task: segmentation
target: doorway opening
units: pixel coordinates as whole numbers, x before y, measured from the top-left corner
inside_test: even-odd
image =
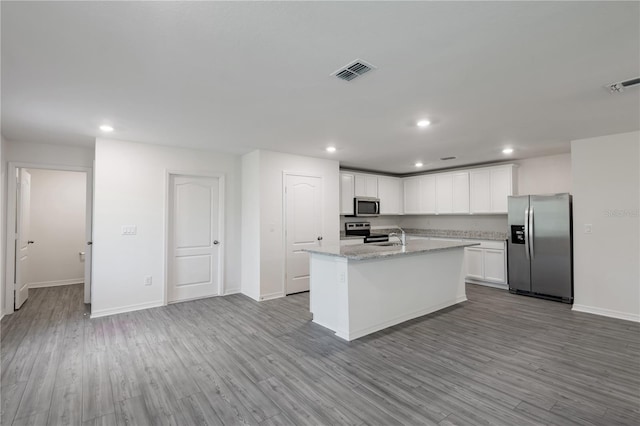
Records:
[[[10,164],[8,171],[9,188],[14,188],[8,192],[6,264],[5,312],[9,314],[29,304],[29,292],[49,287],[72,286],[74,294],[82,293],[82,303],[90,303],[91,243],[91,211],[92,197],[91,170],[82,168],[51,168],[29,164]]]

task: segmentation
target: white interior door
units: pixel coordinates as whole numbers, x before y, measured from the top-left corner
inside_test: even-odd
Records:
[[[168,285],[168,303],[198,298],[219,295],[221,243],[219,221],[221,216],[220,179],[211,177],[176,176],[171,177],[170,232],[171,247],[170,256],[170,277]]]
[[[33,242],[29,240],[30,234],[30,205],[31,175],[24,169],[18,169],[17,205],[18,209],[16,219],[16,247],[15,284],[15,309],[19,309],[28,298],[28,256],[29,246]]]
[[[322,239],[322,179],[318,177],[291,175],[286,175],[285,190],[285,221],[286,243],[286,269],[285,290],[286,294],[290,294],[309,290],[309,255],[303,249],[320,246]]]

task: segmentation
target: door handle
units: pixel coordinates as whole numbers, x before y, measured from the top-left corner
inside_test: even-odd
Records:
[[[529,226],[529,243],[531,255],[531,258],[535,257],[534,246],[534,211],[533,207],[530,207],[529,218],[530,223]]]
[[[218,240],[214,240],[213,243],[214,245],[218,245],[219,243],[219,241]]]
[[[29,240],[28,242],[27,240],[27,244],[34,244],[34,241]]]
[[[318,236],[317,239],[318,241],[322,241],[323,239],[323,237],[322,236]]]
[[[92,245],[92,241],[88,241],[87,244],[88,245]]]
[[[529,242],[529,209],[528,206],[525,210],[524,219],[524,233],[525,251],[526,259],[530,261]]]

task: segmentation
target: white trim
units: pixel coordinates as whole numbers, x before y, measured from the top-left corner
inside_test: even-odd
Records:
[[[17,183],[16,174],[16,170],[20,168],[52,170],[57,171],[69,171],[82,172],[86,174],[86,186],[87,190],[86,203],[86,231],[87,241],[92,241],[93,178],[93,169],[88,167],[57,165],[9,161],[7,165],[7,194],[6,237],[5,252],[4,256],[6,260],[4,286],[0,291],[4,291],[5,297],[4,314],[11,314],[14,312],[15,270],[15,248],[16,230],[15,228],[17,207],[16,190]],[[91,290],[89,281],[85,286],[84,293],[85,303],[89,303]],[[90,256],[85,259],[89,266],[91,262]]]
[[[226,292],[221,295],[225,296],[230,295],[237,294],[241,293],[241,289],[237,288],[235,289],[231,289],[224,291]]]
[[[51,287],[71,285],[78,284],[84,284],[84,277],[79,278],[63,280],[58,280],[41,282],[29,283],[28,286],[30,288],[38,288]]]
[[[315,175],[304,172],[294,172],[283,170],[282,173],[282,224],[282,261],[281,292],[282,296],[272,296],[277,293],[273,293],[259,297],[261,301],[286,296],[287,253],[287,241],[286,228],[287,224],[286,219],[286,210],[287,212],[286,199],[286,181],[288,176],[294,176],[316,178],[320,179],[322,190],[320,207],[321,215],[321,234],[324,235],[325,227],[325,214],[324,210],[325,194],[325,183],[323,175]]]
[[[476,285],[480,285],[499,289],[508,290],[509,288],[508,284],[490,282],[466,277],[465,280],[466,283]]]
[[[107,316],[129,312],[164,306],[163,303],[160,299],[159,301],[140,303],[116,308],[112,308],[97,310],[92,311],[90,318],[92,319]]]
[[[275,292],[271,293],[263,295],[260,296],[259,301],[265,301],[280,298],[285,296],[286,294],[283,292]]]
[[[592,314],[614,318],[624,320],[636,322],[640,322],[640,315],[634,314],[618,311],[595,307],[577,304],[573,304],[572,311],[587,313]]]
[[[213,297],[225,294],[224,271],[224,266],[226,246],[225,235],[225,190],[226,186],[225,173],[218,172],[198,171],[186,171],[170,169],[165,169],[165,209],[164,220],[165,224],[164,247],[165,254],[164,259],[164,283],[163,306],[173,302],[168,302],[168,289],[171,270],[170,271],[171,259],[170,235],[171,215],[171,193],[172,176],[182,176],[212,178],[218,178],[218,238],[221,243],[221,248],[218,253],[218,285],[217,294],[207,297]]]
[[[340,333],[336,332],[336,336],[346,340],[351,341],[370,334],[404,322],[413,319],[429,314],[465,301],[468,301],[466,295],[464,296],[459,296],[454,299],[435,305],[410,313],[404,314],[393,319],[351,332]]]

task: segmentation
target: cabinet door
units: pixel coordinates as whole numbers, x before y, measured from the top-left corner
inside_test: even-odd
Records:
[[[491,213],[507,213],[508,209],[508,196],[512,195],[512,170],[510,166],[490,170],[491,204]]]
[[[420,178],[420,213],[425,214],[433,214],[437,213],[436,208],[436,179],[434,175],[428,175]]]
[[[340,215],[354,215],[354,174],[340,173]]]
[[[471,213],[491,213],[491,181],[490,183],[491,174],[489,170],[470,171],[470,209]]]
[[[436,177],[436,210],[438,214],[449,214],[453,212],[453,175],[449,174],[437,174]]]
[[[484,278],[486,281],[490,281],[498,283],[506,283],[505,262],[505,251],[503,250],[484,249]]]
[[[453,190],[452,205],[452,212],[457,214],[470,212],[469,183],[469,172],[462,172],[460,173],[456,173],[452,175],[452,186]]]
[[[402,214],[402,193],[403,191],[402,182],[399,178],[385,177],[380,176],[377,180],[378,188],[378,194],[380,201],[380,206],[381,214],[386,215],[395,215]]]
[[[404,214],[420,214],[420,178],[408,178],[403,180],[404,194]]]
[[[481,249],[471,247],[466,247],[465,251],[466,275],[471,278],[474,278],[480,280],[484,280],[484,271],[483,250]]]
[[[355,196],[374,197],[378,197],[378,178],[375,176],[355,174]]]

